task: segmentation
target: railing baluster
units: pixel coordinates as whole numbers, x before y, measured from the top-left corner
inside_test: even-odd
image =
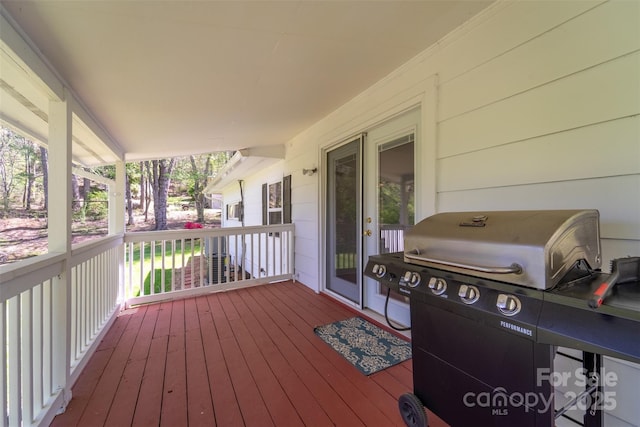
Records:
[[[171,273],[171,291],[175,291],[176,276],[175,271],[175,264],[176,240],[172,238],[171,242],[172,260],[171,264],[172,268]]]
[[[144,247],[144,242],[140,242],[139,246],[140,248],[139,253],[140,267],[139,288],[140,286],[139,295],[145,295],[144,290],[144,262],[145,258]]]
[[[214,281],[213,274],[213,237],[209,236],[206,239],[207,244],[206,248],[208,248],[208,253],[206,253],[207,266],[208,270],[208,285],[212,285]]]
[[[126,301],[129,297],[133,297],[133,266],[134,262],[133,258],[134,252],[134,246],[133,242],[131,242],[126,244],[125,254],[126,253],[125,259],[128,264],[128,280],[125,279],[125,287],[124,298]]]
[[[164,293],[165,291],[166,276],[165,271],[166,248],[166,240],[162,240],[161,243],[162,244],[161,253],[162,258],[161,263],[161,268],[160,293]]]
[[[44,330],[43,337],[43,385],[44,393],[43,398],[46,402],[53,393],[53,361],[52,357],[53,351],[53,333],[52,310],[52,300],[53,283],[51,279],[48,279],[43,285],[43,312],[42,314]]]
[[[8,307],[8,342],[9,344],[7,353],[8,363],[7,375],[8,393],[8,399],[9,425],[21,425],[21,397],[22,393],[21,386],[21,339],[20,335],[21,323],[21,317],[19,301],[20,294],[7,301]]]
[[[8,424],[8,405],[7,374],[7,361],[8,346],[6,330],[7,324],[6,302],[0,300],[0,365],[3,369],[0,369],[0,403],[1,407],[0,414],[0,427],[6,427]]]
[[[97,260],[95,257],[88,260],[88,277],[89,283],[91,287],[91,295],[90,297],[92,302],[91,306],[92,310],[91,317],[91,331],[90,338],[95,337],[98,314],[98,288],[97,283],[95,279],[95,275]]]
[[[199,260],[199,277],[198,286],[202,287],[203,286],[205,285],[204,280],[204,256],[203,256],[205,248],[205,244],[203,238],[199,238],[200,243]]]
[[[32,346],[33,356],[33,407],[38,409],[43,406],[43,356],[43,338],[44,328],[42,314],[43,316],[42,298],[43,284],[40,284],[33,288],[32,294],[33,324],[33,342]]]
[[[181,240],[181,285],[180,289],[185,289],[185,275],[186,271],[185,264],[185,240],[183,237]]]
[[[83,307],[81,310],[81,316],[80,320],[81,326],[81,339],[79,351],[83,352],[86,344],[89,340],[89,316],[90,312],[89,310],[91,302],[90,301],[90,294],[88,285],[87,272],[86,266],[83,263],[75,267],[79,272],[78,286],[80,287],[83,299]]]
[[[150,262],[151,260],[150,266],[150,270],[149,274],[150,280],[150,285],[149,294],[152,295],[156,293],[155,290],[155,266],[156,246],[156,242],[154,239],[151,243],[151,247],[150,249],[151,255]]]
[[[30,425],[34,417],[33,398],[33,365],[34,361],[33,354],[33,336],[32,289],[28,289],[20,295],[21,337],[21,355],[20,362],[22,365],[21,371],[22,371],[21,379],[22,387],[22,421],[23,425]]]

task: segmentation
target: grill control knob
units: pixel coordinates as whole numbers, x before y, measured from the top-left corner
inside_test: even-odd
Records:
[[[477,287],[470,285],[462,284],[459,289],[458,294],[463,303],[468,304],[472,304],[479,300],[480,293]]]
[[[412,272],[411,275],[409,282],[409,286],[413,288],[417,287],[420,283],[421,282],[421,278],[420,274],[416,272]]]
[[[521,309],[521,302],[516,296],[504,294],[499,294],[496,305],[499,311],[503,314],[507,316],[512,316],[518,313]]]
[[[380,278],[384,277],[384,276],[386,273],[386,267],[383,265],[381,265],[375,264],[372,269],[373,274],[377,277]]]
[[[429,282],[428,286],[435,295],[439,295],[443,294],[446,290],[447,288],[447,284],[445,280],[440,278],[432,277]]]
[[[402,277],[400,282],[402,282],[400,284],[409,286],[409,287],[413,288],[417,287],[420,283],[421,282],[421,278],[420,274],[416,272],[406,271]]]

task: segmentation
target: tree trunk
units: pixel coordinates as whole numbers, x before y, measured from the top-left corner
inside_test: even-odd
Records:
[[[34,178],[33,168],[33,157],[29,148],[25,149],[25,172],[26,176],[25,189],[23,201],[23,206],[27,211],[31,211],[31,206],[32,190]]]
[[[204,222],[205,197],[203,191],[207,183],[211,168],[211,159],[212,155],[208,154],[204,160],[204,165],[202,173],[199,170],[196,161],[195,156],[191,155],[190,159],[192,170],[192,174],[194,182],[193,192],[193,196],[195,203],[197,215],[197,222],[202,223]]]
[[[10,208],[11,196],[16,186],[16,179],[15,181],[16,170],[14,166],[18,161],[19,152],[17,148],[16,139],[16,135],[11,132],[4,132],[0,133],[0,187],[2,187],[2,200],[4,215],[8,214]]]
[[[146,212],[145,208],[146,198],[146,182],[145,175],[144,162],[140,162],[139,166],[140,170],[140,187],[139,200],[140,204],[139,208],[144,211]]]
[[[77,176],[74,173],[72,176],[72,196],[73,194],[72,203],[72,208],[73,212],[78,212],[81,208],[82,207],[80,193]]]
[[[42,166],[43,180],[44,200],[43,207],[44,211],[48,211],[48,153],[46,148],[40,145],[41,168]]]
[[[145,163],[147,175],[146,184],[147,190],[145,194],[144,205],[144,214],[145,222],[149,221],[148,220],[148,213],[150,202],[151,189],[152,177],[150,166],[150,162],[146,161]]]
[[[133,225],[134,223],[133,211],[132,206],[131,188],[131,184],[128,173],[125,176],[125,192],[127,207],[128,218],[127,225]]]
[[[87,178],[83,178],[83,188],[82,195],[83,205],[87,205],[91,188],[91,180]]]
[[[153,170],[153,192],[154,206],[155,230],[167,230],[167,207],[168,193],[171,177],[172,170],[176,160],[172,158],[171,159],[152,160]]]

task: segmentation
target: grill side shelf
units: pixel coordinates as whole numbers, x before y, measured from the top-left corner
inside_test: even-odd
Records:
[[[544,293],[544,302],[538,325],[538,340],[543,343],[574,348],[585,351],[613,357],[640,364],[640,282],[620,284],[613,288],[612,293],[597,310],[590,309],[586,302],[595,289],[606,279],[606,275],[599,274],[586,280]]]

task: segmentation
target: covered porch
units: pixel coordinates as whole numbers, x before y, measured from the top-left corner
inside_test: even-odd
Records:
[[[381,426],[404,425],[397,408],[397,399],[401,394],[412,390],[411,360],[366,377],[314,334],[313,327],[354,316],[354,312],[331,299],[314,293],[299,283],[285,281],[267,285],[130,308],[120,313],[73,387],[73,397],[65,412],[54,419],[52,426],[151,425],[174,426],[303,426]],[[431,415],[431,426],[445,426]]]
[[[410,361],[366,378],[314,336],[313,328],[371,306],[326,297],[328,217],[324,209],[329,179],[327,153],[413,112],[418,119],[399,130],[415,133],[415,220],[446,211],[597,208],[601,213],[604,261],[640,253],[640,191],[639,2],[627,1],[563,1],[283,2],[155,2],[86,2],[0,0],[0,123],[48,148],[49,169],[48,253],[0,268],[0,421],[0,426],[97,425],[401,425],[396,397],[412,389]],[[243,220],[222,229],[134,235],[125,231],[126,162],[229,150],[247,154],[228,175],[223,194],[226,205],[242,206]],[[115,164],[115,178],[108,180],[109,236],[84,244],[72,245],[70,178],[82,168]],[[260,190],[291,176],[291,224],[266,225],[260,214],[267,201]],[[376,152],[399,134],[393,132],[359,142],[365,159],[354,181],[361,187],[376,189]],[[640,406],[622,399],[607,415],[612,426],[640,426]],[[638,395],[640,368],[610,359],[604,362],[619,373],[625,397]],[[358,221],[379,217],[376,194],[354,199],[372,213],[363,212]],[[401,230],[379,228],[390,251],[399,248]],[[264,150],[271,152],[268,163],[248,160]],[[559,369],[572,370],[576,357],[566,356]],[[131,262],[146,252],[153,254],[148,264]],[[557,427],[582,425],[568,419]]]

